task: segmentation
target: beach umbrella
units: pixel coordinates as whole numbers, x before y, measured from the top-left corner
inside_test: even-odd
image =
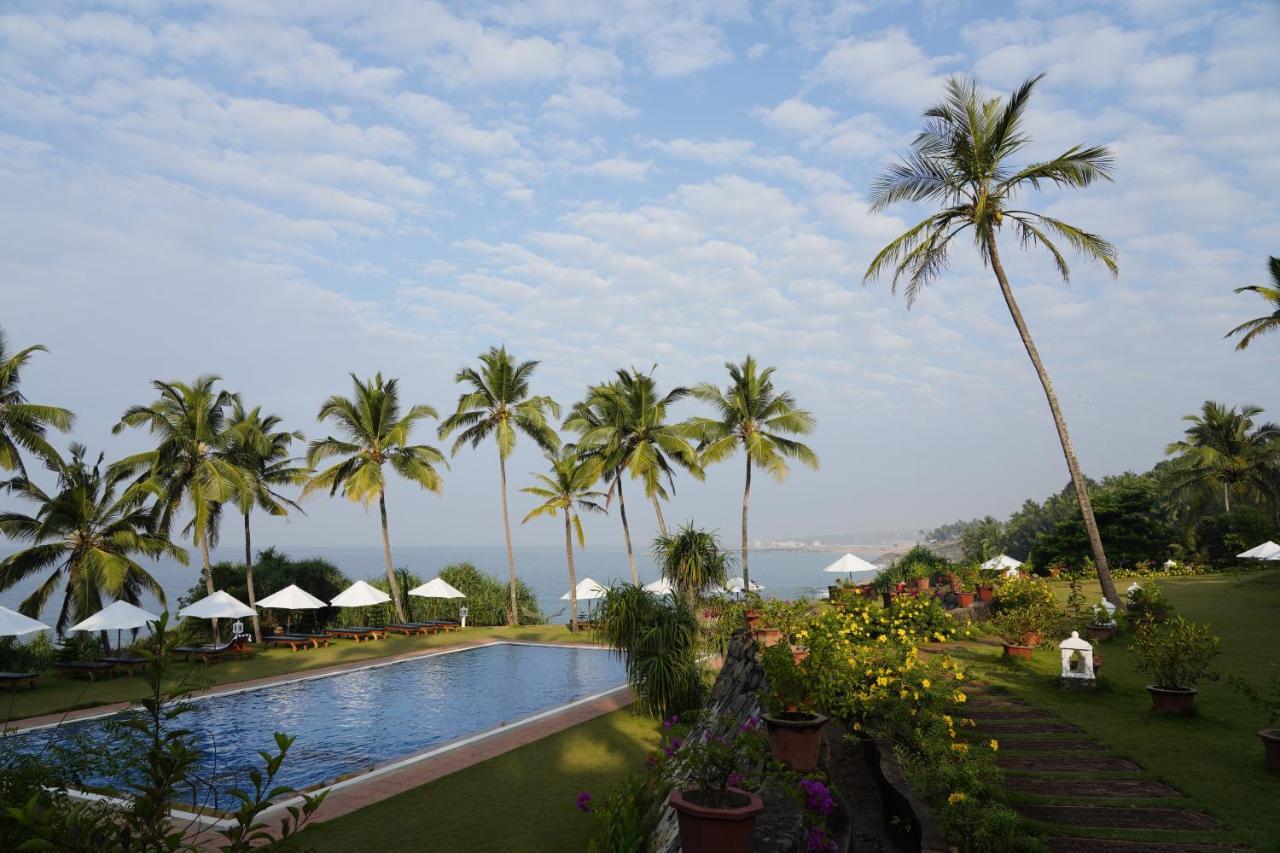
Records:
[[[118,600],[95,614],[71,627],[70,631],[117,631],[117,650],[121,645],[121,631],[127,629],[137,629],[159,619],[159,617],[130,603]]]
[[[19,636],[42,630],[47,630],[49,626],[13,610],[0,606],[0,636]]]
[[[829,573],[847,573],[851,580],[853,573],[880,572],[880,568],[851,553],[846,553],[834,562],[827,566],[823,571]]]
[[[1280,546],[1271,541],[1267,541],[1242,553],[1235,555],[1239,558],[1244,559],[1271,560],[1280,560]]]
[[[363,607],[387,603],[391,601],[390,596],[363,580],[359,580],[337,595],[331,602],[332,606],[343,607]]]
[[[465,598],[466,595],[439,577],[437,577],[409,591],[407,594],[427,598],[442,598],[446,599]]]
[[[327,606],[324,601],[306,592],[294,584],[290,585],[260,600],[256,604],[257,608],[285,609],[289,611],[303,609],[319,609]],[[286,631],[291,627],[291,613],[287,618]]]
[[[655,581],[644,586],[643,589],[652,593],[659,595],[673,594],[675,590],[673,586],[667,578],[663,577]]]
[[[590,578],[585,578],[576,586],[576,596],[579,601],[589,601],[605,597],[607,593],[607,589],[597,582]],[[561,596],[561,600],[570,600],[571,594],[567,593]]]
[[[998,556],[990,559],[981,564],[981,569],[988,571],[1001,571],[1008,575],[1016,574],[1023,564],[1009,556],[1003,553]]]
[[[254,615],[255,611],[247,605],[222,590],[218,590],[202,599],[180,610],[178,616],[183,617],[203,618],[210,619],[228,618],[237,619]],[[214,634],[214,642],[218,641],[217,630]]]
[[[730,579],[722,588],[724,592],[732,594],[738,594],[743,592],[744,588],[744,583],[743,578],[739,576]],[[750,585],[750,592],[759,592],[765,590],[764,586],[753,581]]]

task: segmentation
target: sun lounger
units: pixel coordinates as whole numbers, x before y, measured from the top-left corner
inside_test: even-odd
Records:
[[[433,623],[426,623],[412,622],[410,623],[397,623],[386,626],[386,630],[390,633],[394,633],[406,635],[416,635],[433,634],[438,633],[444,630],[443,626],[440,626]]]
[[[99,657],[96,662],[109,664],[118,670],[122,670],[129,674],[133,673],[137,670],[146,666],[148,662],[146,659],[138,657]]]
[[[112,664],[98,661],[67,661],[53,664],[55,671],[62,677],[81,675],[87,676],[91,681],[96,680],[98,675],[103,674],[110,676],[116,674],[116,666]]]
[[[243,638],[238,637],[224,644],[218,645],[208,645],[192,647],[177,647],[174,652],[188,660],[196,658],[207,664],[227,656],[244,655],[252,655],[252,650],[248,648]]]
[[[288,645],[294,651],[302,649],[319,647],[322,643],[327,646],[329,642],[329,637],[321,635],[305,635],[281,634],[264,636],[264,643],[279,645]]]
[[[13,672],[0,672],[0,684],[4,684],[8,685],[11,692],[19,684],[25,682],[29,684],[30,688],[35,689],[38,673],[32,672],[25,673]]]
[[[425,624],[433,625],[444,631],[458,631],[461,627],[457,621],[449,620],[432,620]]]
[[[367,640],[384,639],[388,630],[384,627],[358,626],[360,627],[332,628],[325,629],[328,635],[334,637],[343,637],[361,642]]]

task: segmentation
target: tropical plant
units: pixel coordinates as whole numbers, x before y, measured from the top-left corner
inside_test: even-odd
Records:
[[[1213,660],[1220,652],[1220,639],[1211,635],[1210,626],[1193,623],[1180,616],[1165,622],[1152,624],[1139,629],[1131,646],[1136,658],[1137,669],[1151,676],[1155,687],[1168,690],[1191,690],[1202,678],[1210,677]]]
[[[428,608],[429,618],[457,619],[459,606],[464,603],[469,609],[469,622],[478,625],[498,625],[505,621],[509,608],[510,588],[495,577],[481,571],[471,562],[449,564],[439,572],[439,577],[464,594],[466,599],[422,599]],[[536,597],[524,581],[516,581],[518,609],[522,624],[537,624],[543,620]]]
[[[297,503],[275,491],[280,486],[305,486],[309,472],[307,468],[297,465],[290,455],[289,449],[292,442],[305,440],[301,432],[279,429],[282,419],[275,415],[263,415],[259,406],[247,411],[237,398],[233,403],[231,418],[227,429],[228,455],[245,474],[242,489],[235,500],[243,515],[247,598],[249,606],[256,609],[252,618],[255,639],[261,642],[261,629],[256,607],[256,596],[250,522],[251,512],[256,508],[275,516],[287,516],[290,509],[302,510]]]
[[[53,406],[29,403],[21,391],[21,373],[36,352],[48,352],[43,345],[33,345],[10,355],[4,331],[0,328],[0,470],[14,472],[24,479],[28,473],[20,454],[23,450],[32,453],[45,462],[55,463],[59,456],[46,439],[48,427],[65,432],[71,429],[75,416],[68,410]]]
[[[1120,607],[1085,482],[1054,388],[1013,294],[998,251],[997,233],[1008,223],[1024,247],[1043,247],[1052,257],[1064,282],[1069,278],[1069,265],[1050,234],[1116,274],[1115,248],[1103,238],[1047,215],[1013,207],[1018,193],[1051,183],[1059,187],[1084,188],[1100,180],[1110,180],[1114,158],[1103,146],[1074,146],[1050,160],[1015,166],[1010,160],[1031,141],[1023,130],[1026,108],[1041,75],[1029,79],[1006,98],[984,98],[974,80],[954,76],[947,82],[945,99],[925,112],[926,126],[915,138],[910,154],[885,170],[872,187],[871,210],[878,212],[898,202],[929,202],[943,207],[890,242],[870,263],[863,281],[873,279],[892,266],[894,291],[905,275],[907,303],[912,304],[923,288],[945,270],[952,239],[969,230],[981,259],[992,269],[1008,309],[1043,388],[1057,431],[1083,516],[1103,595]]]
[[[345,497],[366,506],[376,500],[379,506],[385,570],[398,621],[405,621],[402,598],[395,579],[386,506],[384,465],[406,480],[434,493],[442,492],[442,479],[436,465],[446,463],[442,454],[434,446],[409,444],[412,431],[420,421],[438,416],[433,408],[424,404],[414,405],[402,417],[398,379],[384,380],[380,373],[365,381],[352,373],[353,397],[333,395],[323,404],[318,414],[318,421],[331,421],[342,437],[329,436],[309,443],[307,465],[313,469],[324,460],[339,456],[340,462],[314,474],[304,487],[303,496],[320,489],[328,489],[331,496],[341,490]]]
[[[1185,438],[1167,445],[1166,455],[1178,455],[1184,463],[1174,484],[1175,490],[1186,493],[1217,491],[1221,497],[1224,511],[1230,514],[1232,494],[1275,500],[1274,479],[1280,467],[1280,425],[1273,423],[1256,423],[1254,419],[1264,411],[1260,407],[1249,405],[1230,407],[1216,401],[1205,401],[1199,414],[1186,415],[1183,419],[1191,424],[1185,431]]]
[[[700,706],[705,690],[698,659],[698,634],[696,613],[682,596],[657,596],[635,585],[621,585],[608,590],[599,610],[601,640],[625,662],[629,683],[640,708],[653,716],[665,718]]]
[[[1238,334],[1243,334],[1236,346],[1236,350],[1245,350],[1255,338],[1280,329],[1280,257],[1270,256],[1268,262],[1268,267],[1272,282],[1271,286],[1252,285],[1235,288],[1234,293],[1254,292],[1263,300],[1272,313],[1244,322],[1223,336],[1228,338]]]
[[[49,494],[32,481],[20,477],[13,482],[12,492],[37,506],[34,516],[13,512],[0,513],[0,532],[13,541],[30,545],[0,561],[0,590],[6,589],[38,573],[52,569],[50,575],[19,605],[22,612],[37,618],[58,587],[63,589],[56,629],[61,636],[72,623],[82,621],[114,599],[138,604],[144,590],[165,603],[163,588],[134,558],[143,556],[155,559],[166,555],[186,565],[187,552],[172,543],[165,534],[154,529],[154,517],[145,499],[155,495],[154,485],[141,489],[120,489],[120,480],[103,470],[101,454],[92,465],[85,460],[85,447],[72,443],[70,460],[56,460],[57,489]]]
[[[507,495],[506,461],[515,447],[518,434],[523,433],[545,452],[555,452],[561,443],[553,427],[547,421],[548,413],[559,419],[561,409],[551,397],[530,395],[530,380],[539,363],[535,361],[518,362],[502,347],[492,347],[479,357],[480,368],[463,368],[455,375],[455,382],[470,387],[469,391],[460,395],[455,412],[439,424],[438,435],[442,440],[457,432],[451,452],[454,456],[461,447],[468,444],[474,448],[491,437],[496,441],[499,459],[501,506],[510,580],[508,625],[519,624],[516,566],[510,528]]]
[[[694,726],[702,731],[695,731],[682,741],[674,752],[672,773],[678,779],[686,797],[699,805],[711,808],[721,808],[740,804],[735,801],[741,796],[728,789],[739,786],[748,775],[759,776],[768,755],[767,739],[758,720],[752,719],[741,723],[729,713],[717,720],[707,713],[701,723]]]
[[[600,476],[600,460],[588,457],[584,459],[571,449],[566,448],[557,454],[546,454],[552,469],[550,475],[534,473],[540,485],[523,488],[522,492],[532,495],[544,501],[526,515],[522,523],[537,517],[559,515],[563,518],[567,567],[569,576],[570,620],[571,629],[576,632],[578,628],[577,582],[573,551],[574,533],[580,547],[585,547],[585,539],[579,515],[581,511],[604,513],[606,509],[600,503],[607,495],[593,489]]]
[[[712,589],[724,586],[727,581],[734,559],[721,549],[717,532],[694,527],[691,520],[678,529],[674,535],[657,537],[653,542],[652,550],[661,574],[693,608],[700,597]]]
[[[700,449],[704,465],[728,459],[740,446],[744,451],[746,472],[742,506],[741,555],[744,589],[750,589],[748,557],[749,547],[748,523],[752,470],[757,466],[781,482],[788,475],[787,459],[795,459],[815,470],[819,465],[818,455],[807,445],[785,436],[789,434],[807,435],[813,431],[816,421],[809,412],[797,407],[796,399],[788,392],[776,390],[771,377],[776,369],[771,367],[760,370],[754,358],[749,354],[741,364],[725,363],[731,380],[724,390],[706,382],[694,388],[691,394],[716,409],[714,418],[695,418],[691,422],[701,438]]]

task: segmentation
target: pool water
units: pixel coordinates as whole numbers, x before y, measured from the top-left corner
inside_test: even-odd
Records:
[[[218,810],[237,807],[230,790],[248,786],[248,771],[263,766],[258,750],[275,751],[274,731],[296,737],[276,783],[296,788],[309,787],[430,749],[436,745],[507,724],[566,703],[625,684],[625,670],[616,657],[601,649],[511,644],[504,643],[419,658],[197,700],[177,723],[193,732],[203,755],[197,773],[203,781],[198,791],[185,793],[185,800]],[[14,735],[3,746],[28,751],[45,749],[51,740],[106,752],[121,738],[116,715]],[[96,786],[111,781],[100,776],[84,780]]]

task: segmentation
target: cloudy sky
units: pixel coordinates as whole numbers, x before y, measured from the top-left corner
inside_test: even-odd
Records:
[[[1031,117],[1032,155],[1049,155],[1078,142],[1110,144],[1117,158],[1116,183],[1069,195],[1047,192],[1027,203],[1113,239],[1120,251],[1116,281],[1081,261],[1065,287],[1044,256],[1022,255],[1006,237],[1009,271],[1057,386],[1088,474],[1148,468],[1203,399],[1258,403],[1280,418],[1280,339],[1237,354],[1221,335],[1263,305],[1230,289],[1264,280],[1267,254],[1280,254],[1280,91],[1280,8],[1273,2],[1212,4],[1196,0],[843,2],[700,0],[488,2],[119,2],[102,5],[10,2],[0,20],[0,320],[14,345],[49,345],[25,379],[28,396],[78,411],[77,438],[113,457],[140,448],[144,437],[108,433],[125,405],[151,400],[150,380],[212,373],[314,437],[320,400],[349,388],[348,371],[400,376],[408,399],[448,409],[457,396],[453,373],[492,343],[542,362],[536,388],[567,403],[615,367],[655,365],[664,385],[722,378],[724,361],[755,353],[817,417],[822,470],[756,489],[754,533],[763,537],[924,526],[989,512],[999,514],[1063,486],[1067,477],[1042,394],[991,279],[964,245],[946,275],[910,309],[882,283],[860,284],[872,252],[922,214],[908,207],[871,215],[864,200],[871,176],[905,146],[947,74],[971,73],[996,92],[1046,70]],[[389,498],[398,542],[498,543],[495,449],[458,455],[441,498],[397,487]],[[376,544],[376,516],[320,496],[290,525],[262,523],[262,543]],[[669,516],[735,530],[741,463],[715,468],[705,484],[682,482]],[[556,525],[540,521],[518,532],[523,543],[559,542]],[[542,461],[526,446],[512,464],[514,487]],[[616,521],[602,520],[589,535],[612,544]],[[513,496],[517,519],[530,504]]]

